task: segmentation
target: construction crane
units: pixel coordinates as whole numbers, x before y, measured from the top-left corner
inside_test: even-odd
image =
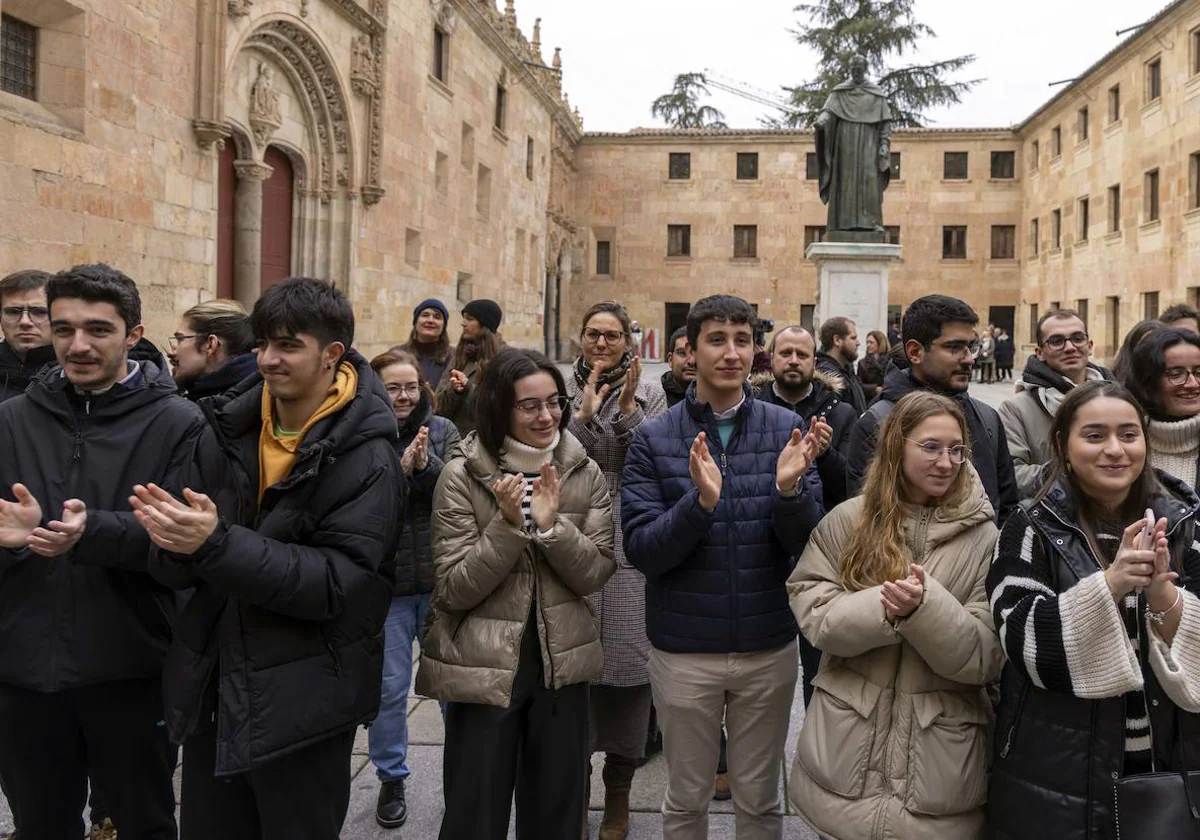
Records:
[[[802,112],[785,99],[773,93],[737,80],[732,79],[722,76],[711,69],[707,68],[703,71],[707,86],[727,92],[749,101],[764,105],[788,115],[798,115]]]

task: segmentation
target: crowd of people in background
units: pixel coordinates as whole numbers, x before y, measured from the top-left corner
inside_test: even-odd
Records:
[[[441,840],[501,840],[515,805],[517,838],[587,838],[594,756],[604,790],[599,840],[625,840],[638,768],[660,749],[667,765],[661,832],[667,840],[707,838],[710,800],[732,798],[739,840],[782,837],[781,771],[796,685],[807,707],[786,792],[797,812],[828,840],[1200,837],[1191,783],[1200,766],[1200,496],[1200,312],[1180,304],[1130,329],[1110,370],[1097,364],[1085,317],[1069,308],[1047,311],[1035,326],[1030,354],[999,411],[970,394],[970,384],[1013,381],[1014,339],[953,296],[929,295],[909,303],[897,328],[865,334],[846,316],[767,332],[746,300],[722,294],[696,302],[668,343],[662,378],[644,376],[641,330],[619,301],[597,301],[578,324],[579,355],[567,366],[503,341],[503,309],[493,300],[468,301],[452,344],[450,308],[435,298],[415,305],[408,339],[369,360],[356,351],[351,303],[328,282],[294,277],[269,288],[249,312],[233,300],[206,300],[182,313],[164,355],[145,337],[137,284],[118,270],[91,264],[56,274],[22,270],[0,284],[0,782],[23,840],[262,838],[335,840],[349,811],[353,739],[364,724],[379,788],[374,817],[387,830],[407,822],[409,762],[409,694],[437,699],[445,724]],[[172,777],[183,759],[178,812]]]

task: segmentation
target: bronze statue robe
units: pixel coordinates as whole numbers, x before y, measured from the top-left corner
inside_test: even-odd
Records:
[[[883,232],[882,213],[883,192],[891,181],[890,154],[891,112],[882,89],[868,81],[858,85],[849,80],[835,87],[829,96],[816,123],[816,150],[819,166],[820,197],[828,206],[828,235],[838,231],[864,231]]]

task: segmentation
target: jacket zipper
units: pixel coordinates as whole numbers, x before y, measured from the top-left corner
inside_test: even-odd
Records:
[[[737,551],[734,542],[734,530],[733,505],[726,502],[726,518],[728,526],[726,549],[730,574],[731,610],[731,641],[733,650],[737,651],[739,647],[739,615],[737,607],[739,595],[737,564]],[[729,466],[726,446],[722,443],[720,460],[722,479],[722,494],[727,493],[726,483],[729,477]],[[729,441],[730,448],[737,438],[740,429],[736,424]],[[714,439],[720,444],[719,431],[715,429]]]
[[[1007,758],[1014,740],[1022,715],[1024,706],[1029,689],[1030,681],[1026,678],[1023,682],[1017,705],[1016,715],[1008,731],[1005,743],[999,756],[1003,759]]]
[[[336,675],[341,675],[341,664],[339,655],[335,650],[330,641],[325,626],[321,625],[321,633],[324,644],[331,657]]]

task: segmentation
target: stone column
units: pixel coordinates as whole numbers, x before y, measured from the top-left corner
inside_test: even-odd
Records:
[[[234,166],[238,179],[235,197],[234,226],[234,297],[248,309],[252,309],[261,292],[261,270],[263,185],[273,172],[271,166],[252,160],[234,161]]]

